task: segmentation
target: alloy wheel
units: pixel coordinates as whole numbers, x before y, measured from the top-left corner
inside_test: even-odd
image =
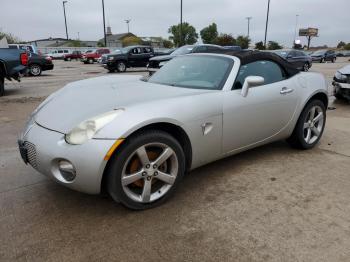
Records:
[[[30,68],[30,73],[35,76],[36,76],[40,75],[41,71],[41,70],[40,66],[36,65],[32,65]]]
[[[124,72],[126,70],[126,66],[123,62],[119,62],[121,63],[118,63],[118,71],[120,72]]]
[[[312,144],[316,142],[322,133],[324,126],[324,115],[321,107],[319,106],[315,106],[310,109],[310,110],[307,115],[306,120],[305,118],[303,129],[304,139],[307,144]]]
[[[305,63],[303,69],[306,73],[309,69],[309,67],[308,63]]]
[[[165,144],[161,143],[150,143],[140,147],[132,153],[125,163],[122,172],[121,181],[124,192],[128,197],[134,201],[141,203],[148,203],[156,201],[165,195],[171,188],[175,182],[178,173],[179,163],[175,151]]]

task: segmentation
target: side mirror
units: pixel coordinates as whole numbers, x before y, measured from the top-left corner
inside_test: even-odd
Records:
[[[264,84],[264,78],[259,76],[250,76],[246,78],[243,85],[241,93],[243,97],[246,97],[248,95],[248,91],[250,87],[259,86]]]

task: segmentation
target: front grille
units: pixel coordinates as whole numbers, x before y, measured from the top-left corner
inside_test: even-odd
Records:
[[[27,158],[28,162],[33,168],[37,169],[38,165],[37,162],[37,158],[35,145],[31,143],[26,141],[25,143],[24,141],[24,147],[26,148],[27,152]]]

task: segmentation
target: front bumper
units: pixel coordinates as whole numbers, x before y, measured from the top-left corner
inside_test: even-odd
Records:
[[[23,159],[26,164],[28,163],[39,172],[65,186],[74,190],[90,194],[99,194],[101,189],[102,176],[107,162],[104,158],[109,149],[113,146],[115,140],[106,140],[92,139],[81,145],[70,145],[65,142],[64,134],[49,130],[40,126],[33,122],[31,126],[26,128],[26,133],[20,137],[19,144],[20,152]],[[76,172],[76,178],[72,181],[66,181],[58,169],[58,163],[62,160],[67,160],[74,165]]]
[[[332,84],[334,87],[334,94],[336,94],[340,95],[350,101],[350,83],[342,83],[335,81],[333,81]]]

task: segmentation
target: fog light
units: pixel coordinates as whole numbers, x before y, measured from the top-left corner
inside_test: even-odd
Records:
[[[62,176],[66,181],[70,182],[74,180],[76,176],[76,172],[75,168],[72,163],[71,163],[67,160],[60,160],[58,164],[58,168]]]

